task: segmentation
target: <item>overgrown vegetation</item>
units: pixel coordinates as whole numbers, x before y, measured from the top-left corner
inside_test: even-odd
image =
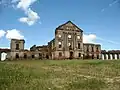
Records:
[[[50,60],[24,60],[20,61],[10,61],[0,62],[0,90],[120,90],[120,61],[114,60],[107,61],[97,60],[70,60],[64,61],[66,60],[59,61],[61,60],[56,61]]]

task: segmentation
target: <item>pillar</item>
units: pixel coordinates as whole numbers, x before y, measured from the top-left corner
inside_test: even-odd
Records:
[[[104,60],[104,54],[102,54],[102,60]]]
[[[112,54],[110,54],[110,60],[114,59],[113,58]]]
[[[117,52],[117,59],[119,59],[119,54]]]
[[[106,54],[106,60],[108,60],[108,54]]]
[[[119,60],[120,58],[120,53],[119,55]]]
[[[117,59],[117,54],[114,54],[115,58],[116,61]]]

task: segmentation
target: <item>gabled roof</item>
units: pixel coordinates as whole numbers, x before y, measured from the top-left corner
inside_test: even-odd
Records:
[[[57,27],[56,30],[59,29],[61,30],[62,27],[68,24],[72,24],[74,26],[82,32],[84,31],[81,29],[71,21],[69,21]]]

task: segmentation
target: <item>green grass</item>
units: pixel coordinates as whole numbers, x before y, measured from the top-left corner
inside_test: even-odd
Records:
[[[0,62],[0,90],[120,90],[120,61],[118,60],[103,61],[101,60],[56,60],[58,61],[52,60],[23,60],[19,61],[8,61]]]

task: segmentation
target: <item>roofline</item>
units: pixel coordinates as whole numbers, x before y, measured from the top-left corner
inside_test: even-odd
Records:
[[[13,40],[25,41],[24,39],[10,39]]]
[[[70,20],[65,23],[58,26],[55,30],[56,30],[60,27],[61,27],[70,22],[71,23],[77,27],[82,33],[84,31],[81,29],[75,24],[71,21]]]
[[[82,43],[85,45],[97,45],[102,46],[100,44],[88,43]]]

